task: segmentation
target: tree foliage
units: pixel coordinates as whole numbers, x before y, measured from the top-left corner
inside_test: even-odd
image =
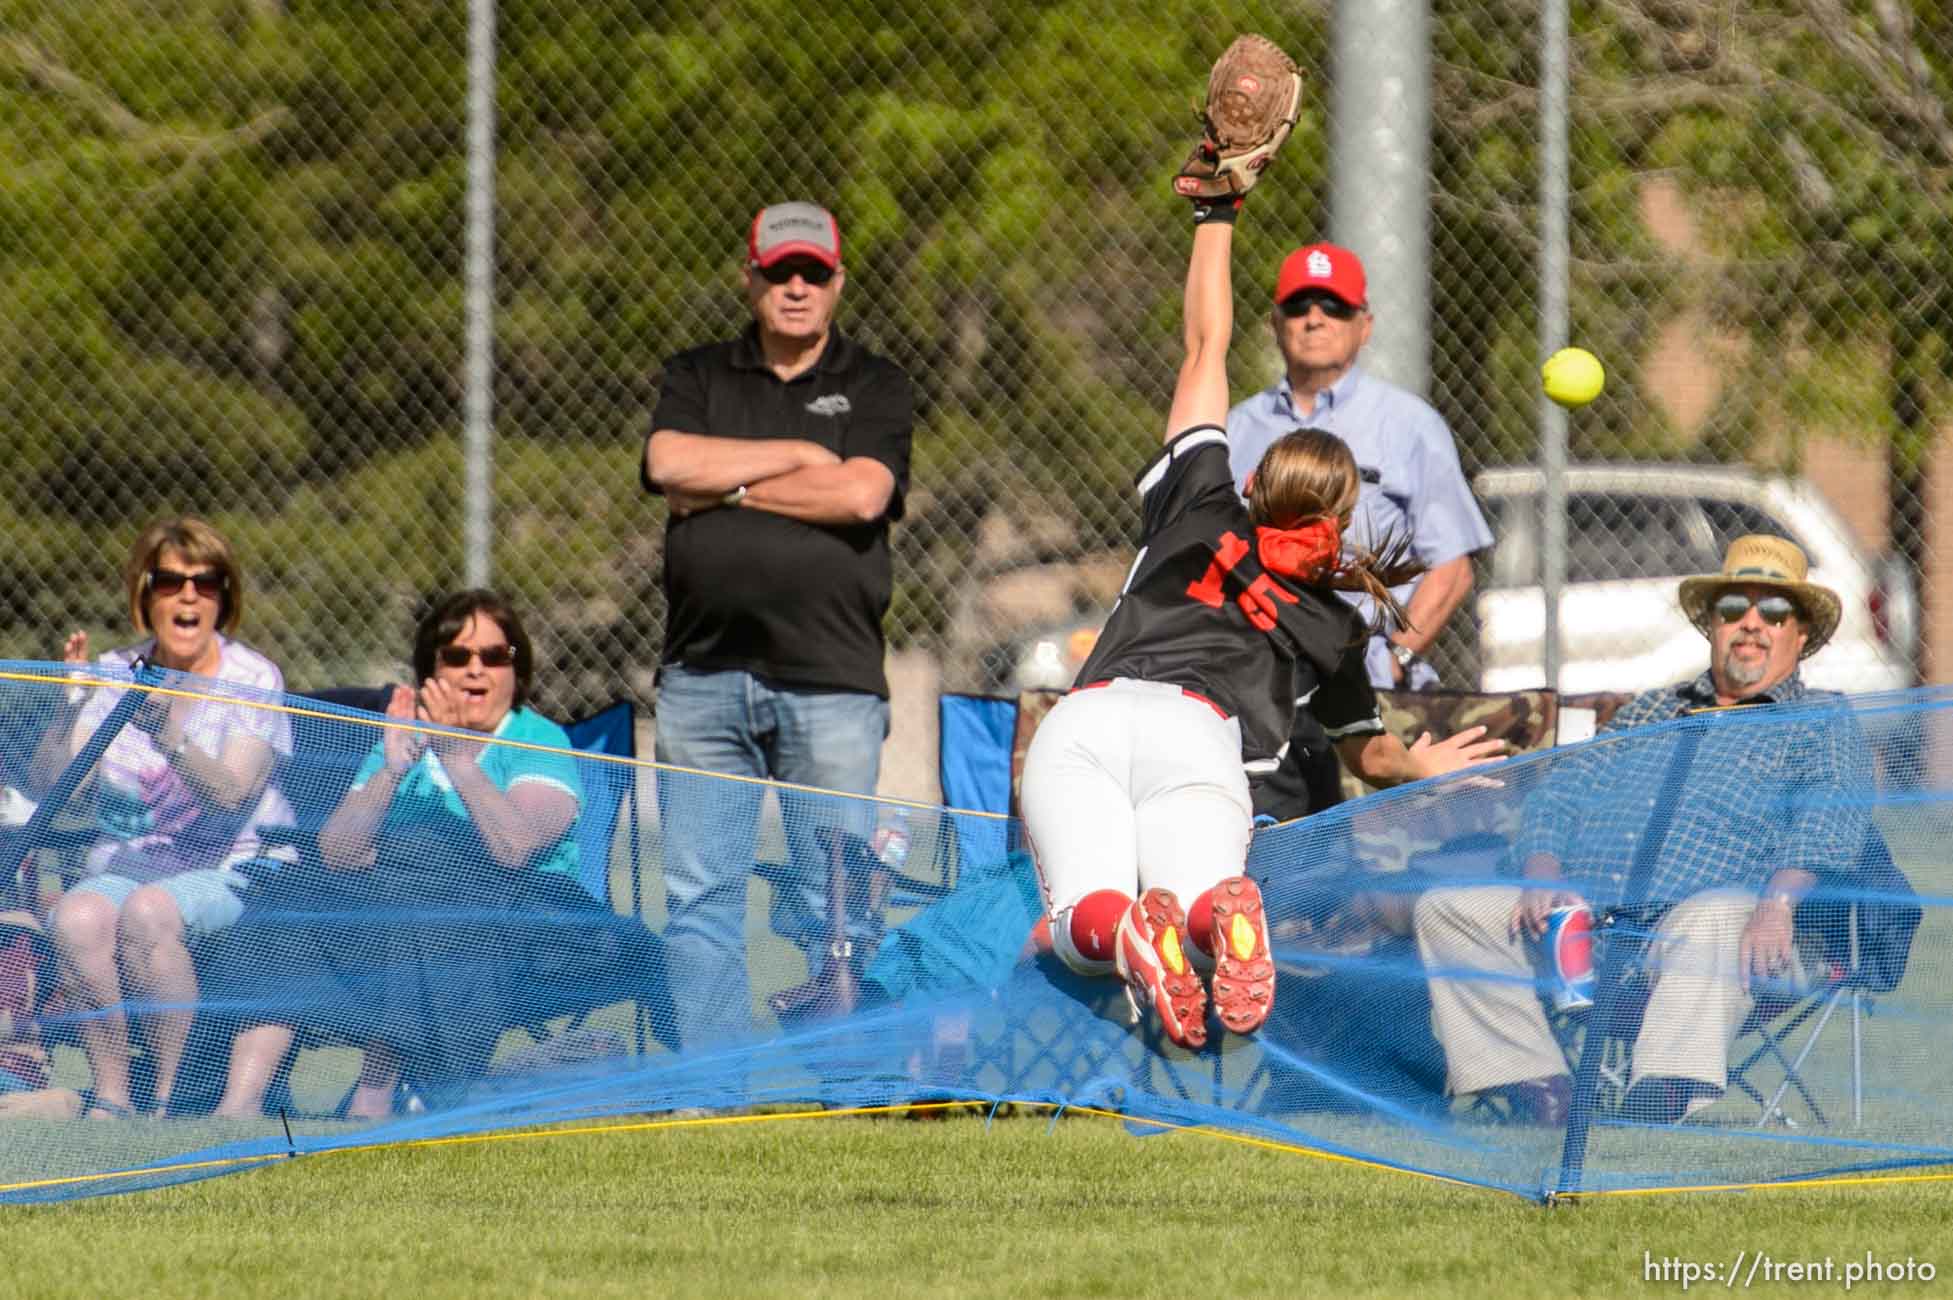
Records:
[[[843,323],[909,368],[922,395],[912,516],[899,535],[898,640],[940,632],[988,514],[1052,515],[1072,551],[1122,544],[1134,524],[1127,484],[1155,438],[1173,373],[1186,217],[1163,183],[1187,145],[1207,64],[1238,27],[1272,33],[1311,69],[1309,117],[1241,226],[1237,387],[1267,383],[1266,286],[1284,250],[1323,229],[1328,5],[1124,6],[1097,0],[951,7],[849,1],[813,11],[772,0],[687,8],[644,0],[503,0],[497,16],[497,573],[550,624],[573,706],[656,659],[659,507],[637,494],[635,462],[662,357],[744,324],[733,276],[753,209],[785,196],[818,198],[842,215],[850,273]],[[11,544],[0,551],[0,648],[51,654],[61,623],[113,624],[115,562],[144,517],[168,509],[210,512],[239,538],[266,594],[250,634],[315,685],[398,657],[416,599],[459,580],[466,102],[466,6],[444,1],[0,0],[0,428],[6,429]],[[1689,301],[1748,331],[1756,364],[1727,387],[1703,453],[1748,455],[1774,421],[1812,411],[1858,420],[1916,465],[1948,375],[1948,81],[1953,23],[1933,0],[1779,0],[1762,5],[1593,0],[1575,7],[1575,332],[1615,362],[1615,398],[1578,425],[1579,455],[1676,452],[1632,364],[1652,324]],[[1473,464],[1531,456],[1536,361],[1537,41],[1534,5],[1482,0],[1437,8],[1435,393]],[[1678,177],[1704,232],[1702,263],[1679,269],[1651,239],[1635,206],[1649,175]]]

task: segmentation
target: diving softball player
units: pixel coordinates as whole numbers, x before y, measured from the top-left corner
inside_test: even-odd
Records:
[[[1020,802],[1058,956],[1081,974],[1120,974],[1136,1016],[1151,1006],[1171,1041],[1192,1049],[1205,1044],[1208,995],[1201,972],[1212,970],[1212,1004],[1221,1025],[1240,1034],[1258,1030],[1271,1009],[1276,974],[1260,892],[1243,871],[1253,822],[1247,772],[1277,764],[1298,699],[1305,698],[1352,769],[1373,784],[1390,786],[1495,758],[1503,747],[1474,727],[1436,745],[1426,735],[1409,749],[1384,730],[1362,658],[1369,629],[1333,589],[1365,591],[1401,620],[1389,588],[1417,571],[1393,561],[1403,550],[1346,555],[1341,535],[1359,496],[1358,467],[1344,443],[1322,430],[1297,430],[1272,443],[1249,482],[1245,506],[1235,490],[1228,463],[1226,355],[1232,332],[1231,246],[1242,183],[1188,187],[1196,157],[1175,187],[1195,200],[1195,230],[1183,298],[1185,349],[1161,450],[1141,473],[1142,544],[1123,591],[1074,688],[1042,721],[1025,758]]]

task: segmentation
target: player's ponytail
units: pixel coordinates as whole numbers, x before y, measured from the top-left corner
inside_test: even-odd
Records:
[[[1290,432],[1272,443],[1264,454],[1250,482],[1249,513],[1257,527],[1292,529],[1315,519],[1334,519],[1340,532],[1347,528],[1360,493],[1360,478],[1353,454],[1342,440],[1322,429],[1306,428]],[[1378,609],[1372,632],[1381,631],[1386,617],[1401,627],[1410,628],[1406,612],[1390,589],[1423,573],[1425,566],[1411,555],[1408,535],[1394,535],[1381,539],[1374,551],[1345,545],[1335,566],[1316,577],[1311,585],[1367,594],[1375,600]]]

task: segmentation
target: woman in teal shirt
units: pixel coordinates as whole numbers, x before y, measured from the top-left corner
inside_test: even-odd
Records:
[[[219,1115],[241,1117],[259,1114],[267,1083],[293,1043],[295,1022],[366,1044],[363,1067],[347,1111],[355,1119],[390,1114],[405,1063],[423,1088],[462,1087],[484,1069],[514,1001],[511,953],[526,937],[510,915],[538,909],[594,907],[579,883],[575,828],[583,794],[566,732],[527,706],[534,654],[519,615],[496,593],[475,589],[446,598],[420,622],[413,653],[418,690],[395,689],[385,715],[393,721],[361,765],[350,790],[318,834],[324,879],[308,902],[315,915],[246,932],[251,962],[279,985],[242,1017]]]

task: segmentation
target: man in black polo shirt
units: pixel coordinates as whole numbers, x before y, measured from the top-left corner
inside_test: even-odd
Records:
[[[668,361],[645,452],[643,482],[670,503],[663,582],[669,610],[657,700],[657,758],[664,764],[858,794],[873,794],[889,718],[882,624],[893,591],[888,526],[901,515],[909,467],[913,400],[906,374],[832,328],[844,279],[838,226],[830,212],[808,202],[788,202],[761,209],[749,230],[746,289],[755,324],[740,337],[683,352]],[[688,1047],[746,1031],[750,1024],[745,957],[746,891],[762,786],[664,773],[659,781],[673,999]],[[825,918],[828,870],[814,828],[842,828],[864,838],[873,830],[871,805],[782,788],[782,814],[803,897],[775,902]]]

